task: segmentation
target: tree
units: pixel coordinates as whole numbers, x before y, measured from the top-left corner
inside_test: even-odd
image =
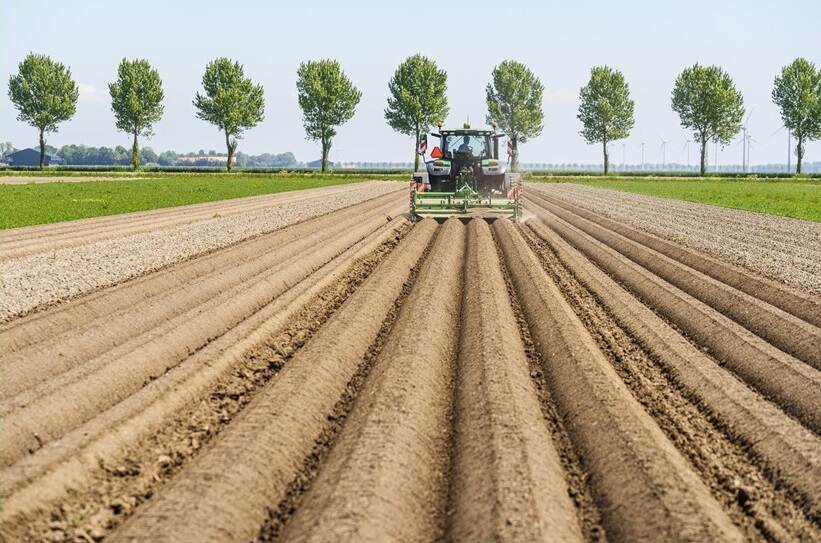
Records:
[[[672,94],[672,109],[678,113],[683,127],[693,130],[695,140],[700,143],[700,170],[702,175],[706,173],[707,143],[711,141],[726,144],[739,132],[744,111],[743,98],[736,89],[730,76],[719,67],[695,65],[687,68],[678,76]]]
[[[168,150],[161,153],[158,157],[158,163],[163,166],[171,166],[175,164],[177,160],[177,155],[173,150]]]
[[[303,112],[303,123],[308,139],[321,141],[322,151],[322,172],[327,171],[328,157],[333,138],[336,134],[336,128],[351,119],[361,98],[361,92],[353,85],[336,60],[324,59],[324,60],[304,62],[299,66],[297,85],[299,104]]]
[[[229,172],[232,168],[233,156],[244,131],[255,126],[264,119],[264,94],[262,85],[256,84],[244,76],[244,67],[238,62],[233,62],[226,58],[218,58],[209,63],[206,67],[202,82],[205,94],[197,93],[193,103],[198,110],[197,117],[215,125],[224,133],[228,156],[226,165]]]
[[[113,156],[114,164],[119,165],[127,165],[130,161],[129,153],[123,146],[117,145],[113,152]]]
[[[449,112],[446,95],[447,85],[447,76],[444,70],[440,70],[434,61],[417,53],[400,64],[389,83],[388,106],[385,111],[385,117],[389,125],[400,133],[415,137],[414,159],[414,171],[418,170],[420,157],[418,151],[421,134],[427,132],[433,126],[442,122]]]
[[[153,133],[152,126],[161,119],[164,111],[163,102],[164,94],[160,77],[158,71],[151,66],[147,60],[139,59],[131,61],[124,59],[119,63],[117,80],[109,85],[109,90],[112,102],[111,108],[115,115],[117,128],[121,131],[133,135],[132,156],[132,165],[135,170],[139,167],[141,157],[138,144],[138,136],[150,137]]]
[[[578,118],[583,124],[581,134],[589,144],[602,142],[604,157],[604,174],[608,175],[609,163],[608,142],[628,137],[631,129],[634,125],[634,103],[630,96],[629,87],[621,72],[605,66],[592,67],[590,82],[580,90],[580,104]]]
[[[9,97],[19,113],[17,119],[28,123],[39,130],[40,156],[40,168],[43,168],[46,150],[44,134],[50,132],[56,132],[58,124],[69,119],[74,115],[79,94],[77,85],[72,79],[70,70],[61,63],[53,61],[49,56],[30,53],[19,65],[17,74],[10,77],[9,84]]]
[[[796,173],[800,175],[806,141],[821,138],[821,70],[817,70],[814,64],[803,58],[798,58],[789,65],[784,67],[780,75],[776,76],[772,93],[772,99],[779,106],[784,124],[793,134],[797,140],[796,151],[797,162],[796,167]]]
[[[158,163],[158,156],[154,150],[150,147],[143,147],[140,152],[142,161],[146,163]]]
[[[507,60],[495,67],[492,73],[492,81],[486,86],[486,100],[488,109],[487,122],[497,124],[511,139],[512,151],[511,170],[516,171],[518,167],[518,145],[538,136],[543,128],[542,100],[544,88],[539,79],[523,64],[515,61]]]

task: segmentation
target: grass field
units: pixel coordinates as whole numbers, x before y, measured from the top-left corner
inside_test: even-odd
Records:
[[[532,177],[527,180],[534,182],[567,182],[601,187],[641,194],[678,199],[696,202],[821,222],[821,180],[816,179],[764,180],[711,179],[625,178],[612,177],[577,178],[555,177]]]
[[[388,177],[384,175],[375,176],[335,174],[330,175],[256,174],[207,175],[197,174],[172,174],[153,177],[149,179],[91,181],[76,183],[56,183],[13,185],[0,185],[0,229],[10,228],[176,206],[311,188],[323,187]]]

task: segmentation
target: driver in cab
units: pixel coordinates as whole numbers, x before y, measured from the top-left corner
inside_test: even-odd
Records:
[[[470,144],[470,136],[464,135],[462,144],[458,147],[457,152],[459,153],[472,154],[472,148]]]

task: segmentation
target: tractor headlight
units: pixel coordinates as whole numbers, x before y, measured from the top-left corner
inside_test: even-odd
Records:
[[[450,174],[451,165],[450,161],[444,160],[438,160],[427,163],[427,168],[430,175],[437,175],[441,176]]]
[[[482,167],[483,175],[501,175],[505,173],[506,169],[506,163],[500,161],[495,159],[486,159],[482,161]]]

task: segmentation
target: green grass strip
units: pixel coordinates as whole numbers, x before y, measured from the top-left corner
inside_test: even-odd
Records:
[[[376,177],[360,175],[295,175],[291,174],[247,175],[242,174],[204,175],[167,175],[146,179],[112,180],[14,185],[0,185],[0,229],[10,228],[171,207],[229,199],[366,181]]]
[[[641,194],[682,200],[814,221],[821,222],[821,181],[814,179],[764,180],[709,179],[667,179],[663,178],[647,179],[608,177],[577,178],[535,177],[527,179],[532,182],[566,182],[600,187]]]

